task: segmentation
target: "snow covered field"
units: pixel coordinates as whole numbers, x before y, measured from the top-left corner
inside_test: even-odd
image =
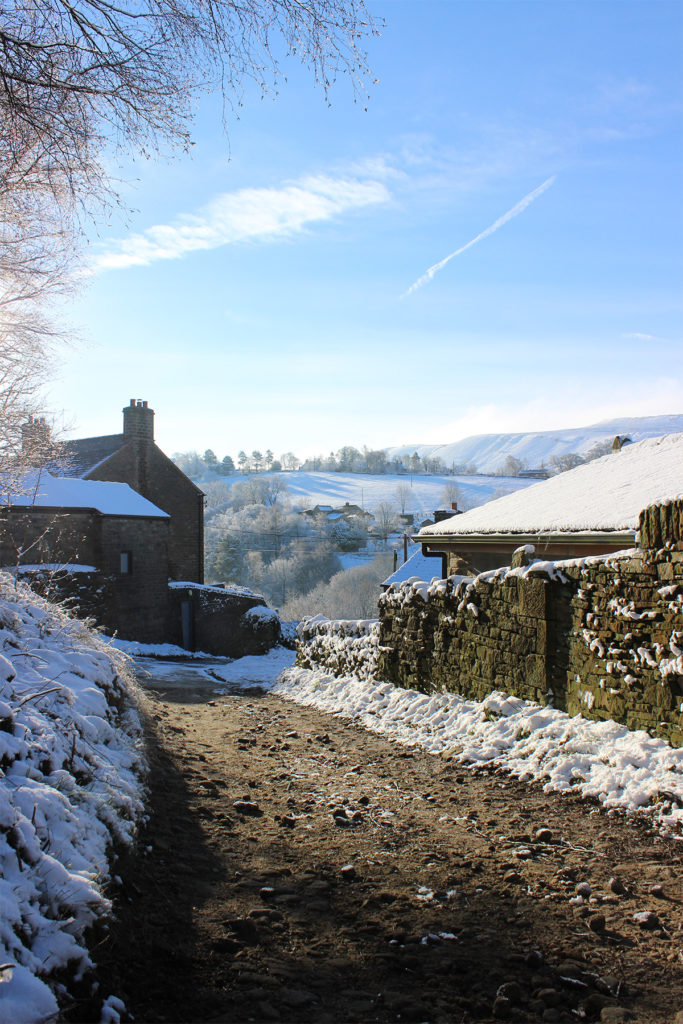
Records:
[[[124,658],[82,623],[72,620],[5,574],[0,575],[0,891],[0,1024],[21,1024],[52,1019],[58,1010],[58,998],[69,996],[63,981],[54,978],[63,969],[78,980],[91,964],[84,938],[87,929],[111,911],[105,891],[113,848],[132,844],[143,808],[144,761],[140,722],[130,697],[134,687]],[[102,1020],[115,1024],[123,1004],[113,996],[104,1001]]]
[[[409,487],[412,493],[406,503],[406,511],[416,513],[419,518],[430,517],[435,509],[444,507],[443,497],[445,488],[455,484],[461,493],[464,506],[468,508],[480,505],[490,500],[495,494],[515,491],[529,486],[535,481],[513,477],[487,476],[413,475],[395,475],[389,474],[375,475],[294,471],[276,473],[287,486],[287,496],[293,504],[308,508],[318,504],[338,507],[347,502],[357,505],[372,513],[381,501],[398,505],[397,487]],[[242,473],[220,478],[229,486],[245,478]],[[200,488],[217,477],[193,478]],[[272,474],[258,473],[257,478],[264,479]]]

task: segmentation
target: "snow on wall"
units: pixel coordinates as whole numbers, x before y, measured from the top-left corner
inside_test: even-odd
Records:
[[[32,1024],[57,1013],[59,1000],[67,996],[63,970],[77,981],[92,964],[84,939],[86,930],[112,909],[102,887],[109,877],[109,860],[114,846],[132,844],[143,808],[144,761],[140,722],[132,701],[132,684],[125,658],[84,625],[43,600],[6,574],[0,574],[0,964],[0,1024]]]
[[[424,528],[418,536],[427,539],[432,535],[457,535],[483,533],[528,533],[532,534],[568,531],[636,530],[640,512],[647,506],[683,495],[683,433],[642,441],[525,489],[505,496],[458,516]]]
[[[302,620],[298,627],[297,664],[311,669],[323,665],[337,675],[352,674],[358,678],[368,680],[376,678],[378,651],[379,623],[375,620],[330,620],[321,615]]]

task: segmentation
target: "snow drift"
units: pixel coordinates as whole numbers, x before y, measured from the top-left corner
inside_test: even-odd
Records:
[[[79,980],[91,965],[85,939],[87,930],[112,909],[103,889],[109,877],[109,861],[116,847],[132,844],[143,808],[143,758],[140,722],[132,700],[132,681],[125,658],[83,623],[70,618],[59,608],[37,597],[25,586],[4,573],[0,574],[0,1024],[30,1024],[55,1017],[59,1002],[69,995],[64,978]],[[110,1020],[119,1020],[113,1004],[119,1000],[106,1000]]]

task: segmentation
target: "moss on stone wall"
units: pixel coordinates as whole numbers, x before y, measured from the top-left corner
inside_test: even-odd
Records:
[[[646,509],[641,516],[641,536],[657,545],[622,555],[560,563],[555,570],[546,563],[461,579],[434,582],[431,586],[410,584],[392,588],[380,600],[378,677],[399,685],[424,691],[447,690],[480,700],[496,689],[594,719],[614,719],[633,729],[643,729],[683,746],[683,554],[681,540],[681,501]]]

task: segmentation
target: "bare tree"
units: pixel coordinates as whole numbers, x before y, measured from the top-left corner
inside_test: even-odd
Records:
[[[496,475],[505,476],[517,476],[526,466],[525,462],[510,454],[508,454],[503,462],[496,471]]]
[[[448,482],[445,486],[442,492],[440,500],[444,507],[449,508],[455,503],[460,510],[464,510],[464,502],[461,489],[455,482]]]
[[[375,529],[379,536],[385,543],[389,535],[396,529],[397,523],[397,511],[394,503],[387,501],[381,501],[374,510],[375,522]]]
[[[573,469],[582,464],[587,460],[576,452],[571,452],[550,457],[550,464],[554,473],[558,474]]]
[[[404,483],[399,483],[396,487],[394,493],[399,504],[401,513],[404,514],[409,500],[413,499],[413,492],[411,487]]]
[[[281,74],[280,54],[296,57],[309,67],[325,94],[339,74],[349,75],[357,91],[367,79],[367,65],[360,41],[375,28],[362,0],[195,0],[123,0],[115,5],[106,0],[2,0],[0,11],[0,117],[2,121],[0,188],[47,191],[61,202],[70,196],[79,204],[104,197],[109,184],[99,159],[103,149],[116,145],[126,150],[158,150],[164,142],[187,147],[191,142],[192,106],[199,92],[221,88],[227,109],[241,104],[245,83],[253,80],[264,92],[274,88]]]
[[[275,88],[281,73],[280,58],[293,56],[307,65],[326,96],[338,74],[349,76],[357,93],[363,89],[368,75],[362,40],[376,30],[362,0],[100,0],[0,0],[0,343],[6,359],[0,371],[0,408],[11,409],[13,423],[23,416],[25,400],[45,369],[45,343],[55,330],[38,308],[67,285],[79,255],[84,219],[119,202],[109,171],[112,152],[150,154],[167,146],[190,147],[192,114],[199,92],[222,89],[225,116],[241,104],[244,87],[252,80],[264,91]]]

